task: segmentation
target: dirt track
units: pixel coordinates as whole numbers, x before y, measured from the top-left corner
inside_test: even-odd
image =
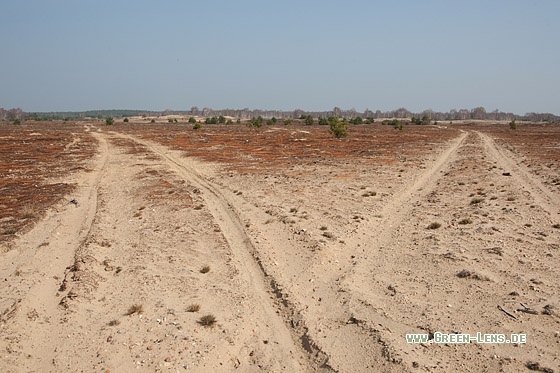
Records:
[[[264,129],[256,133],[232,132],[231,145],[220,140],[218,129],[197,134],[163,131],[136,126],[111,128],[82,123],[83,136],[93,136],[99,147],[88,172],[74,173],[69,180],[78,187],[30,230],[3,246],[0,273],[3,279],[0,315],[0,366],[6,371],[209,371],[314,371],[359,372],[382,371],[520,371],[529,365],[560,370],[560,286],[558,280],[560,248],[560,202],[558,186],[545,181],[556,168],[539,169],[538,178],[525,162],[541,163],[533,145],[520,161],[514,154],[518,143],[483,127],[404,129],[422,141],[407,144],[392,132],[378,129],[354,141],[317,140],[324,132],[306,127]],[[527,333],[527,344],[406,344],[407,333],[437,333]],[[215,315],[217,324],[207,328],[198,322],[205,313]],[[141,304],[144,312],[125,315],[133,304]],[[201,306],[198,312],[186,311],[192,303]],[[201,142],[196,146],[180,145],[185,140]],[[214,161],[212,157],[226,154],[230,157]],[[437,229],[427,229],[431,223],[441,224]],[[209,273],[199,271],[209,265]]]

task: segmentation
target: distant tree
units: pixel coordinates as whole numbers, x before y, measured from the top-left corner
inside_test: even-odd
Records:
[[[218,119],[218,123],[223,124],[226,122],[226,118],[222,115],[220,115]]]
[[[307,125],[312,125],[314,124],[314,120],[312,116],[311,115],[307,115],[304,122]]]
[[[151,119],[150,123],[155,123],[155,119]]]
[[[112,117],[107,117],[105,121],[106,125],[113,125],[114,123],[114,118]]]
[[[19,125],[21,124],[21,120],[18,118],[17,118],[13,120],[13,124],[15,125]]]
[[[517,121],[513,120],[509,123],[510,128],[514,130],[517,128],[516,122]]]
[[[236,123],[239,124],[241,123],[241,119],[239,118],[237,118]]]
[[[321,125],[329,125],[329,120],[326,118],[319,118],[318,120],[318,124]]]
[[[196,119],[195,118],[191,116],[188,121],[190,123],[196,123]]]
[[[124,123],[128,123],[129,121],[129,119],[125,117],[123,121]]]
[[[191,114],[193,115],[197,115],[199,110],[200,109],[196,106],[192,106],[194,107],[191,107]]]

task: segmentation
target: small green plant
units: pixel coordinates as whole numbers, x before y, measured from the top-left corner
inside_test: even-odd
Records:
[[[201,268],[200,273],[206,274],[206,273],[210,272],[210,266],[205,266]]]
[[[195,304],[193,303],[187,307],[187,312],[198,312],[200,309],[201,308],[199,304]]]
[[[144,312],[143,307],[141,304],[135,304],[131,306],[130,306],[126,313],[126,315],[140,314]]]
[[[193,130],[198,130],[202,128],[202,125],[199,123],[195,123],[193,126]]]
[[[155,119],[151,119],[150,123],[155,123]]]
[[[509,123],[510,129],[515,130],[517,127],[516,122],[517,121],[513,120]]]
[[[194,117],[190,117],[188,121],[188,123],[192,123],[192,124],[196,123],[196,119]]]
[[[199,319],[198,323],[203,326],[208,327],[210,327],[214,325],[217,321],[214,315],[209,314],[204,316],[203,316]]]
[[[348,129],[347,123],[344,121],[339,121],[338,118],[329,118],[328,120],[330,128],[329,131],[332,134],[337,138],[341,138],[349,136],[347,131]]]
[[[106,125],[113,125],[114,123],[114,118],[112,117],[107,117],[105,121]]]
[[[124,118],[123,122],[126,123],[130,122],[129,121],[129,119],[128,118]]]
[[[284,125],[290,125],[291,124],[291,120],[289,119],[285,119],[284,121]]]
[[[427,229],[437,229],[441,227],[441,224],[438,222],[434,222],[429,225],[428,225]]]
[[[19,125],[21,124],[21,120],[19,118],[15,118],[17,119],[14,119],[13,124],[15,125]]]

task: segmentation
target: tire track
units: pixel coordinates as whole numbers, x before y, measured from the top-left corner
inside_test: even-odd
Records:
[[[499,166],[505,170],[511,170],[514,176],[519,183],[521,187],[530,192],[536,203],[553,218],[557,217],[560,213],[560,199],[547,189],[539,180],[535,178],[522,166],[518,165],[511,154],[497,145],[490,136],[477,131],[474,131],[480,138],[484,144],[485,150],[491,157],[495,159]]]
[[[233,207],[219,190],[213,184],[202,177],[189,165],[185,159],[175,156],[166,148],[149,141],[139,139],[133,136],[114,133],[114,135],[134,141],[146,147],[151,151],[160,156],[170,168],[194,186],[200,189],[209,210],[214,217],[231,249],[238,267],[245,269],[239,272],[252,290],[252,293],[260,306],[260,312],[266,320],[279,342],[277,346],[279,357],[288,367],[288,371],[333,371],[325,362],[325,358],[320,351],[316,351],[313,345],[309,340],[304,330],[298,334],[295,328],[288,328],[288,320],[279,315],[287,315],[275,307],[270,296],[282,297],[281,292],[273,279],[269,279],[265,270],[256,257],[255,248],[246,234],[240,220]]]
[[[373,327],[376,331],[378,326],[394,332],[404,328],[411,332],[410,327],[401,324],[393,319],[376,305],[380,295],[375,287],[367,285],[372,282],[372,272],[375,273],[375,268],[392,264],[399,260],[390,253],[390,245],[399,245],[399,230],[402,221],[405,221],[415,205],[435,188],[442,172],[458,157],[457,153],[463,146],[470,132],[464,132],[454,140],[448,148],[433,162],[429,168],[419,175],[414,183],[398,194],[381,209],[381,220],[361,227],[353,237],[347,242],[353,246],[367,247],[363,252],[354,251],[354,255],[358,260],[347,271],[342,277],[341,287],[348,295],[349,308],[360,322],[364,328]],[[394,358],[400,361],[399,357]]]

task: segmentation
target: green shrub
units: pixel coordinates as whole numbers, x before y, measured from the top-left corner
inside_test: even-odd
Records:
[[[112,117],[107,117],[105,121],[106,125],[113,125],[114,123],[114,118]]]
[[[332,134],[337,138],[347,137],[348,135],[347,129],[348,127],[346,122],[344,121],[339,121],[338,118],[330,118],[329,121],[330,130],[328,131]]]
[[[129,121],[129,119],[128,118],[124,118],[123,122],[126,123],[130,122]]]
[[[192,124],[196,123],[196,119],[194,117],[190,117],[188,121],[190,123],[194,123]]]

